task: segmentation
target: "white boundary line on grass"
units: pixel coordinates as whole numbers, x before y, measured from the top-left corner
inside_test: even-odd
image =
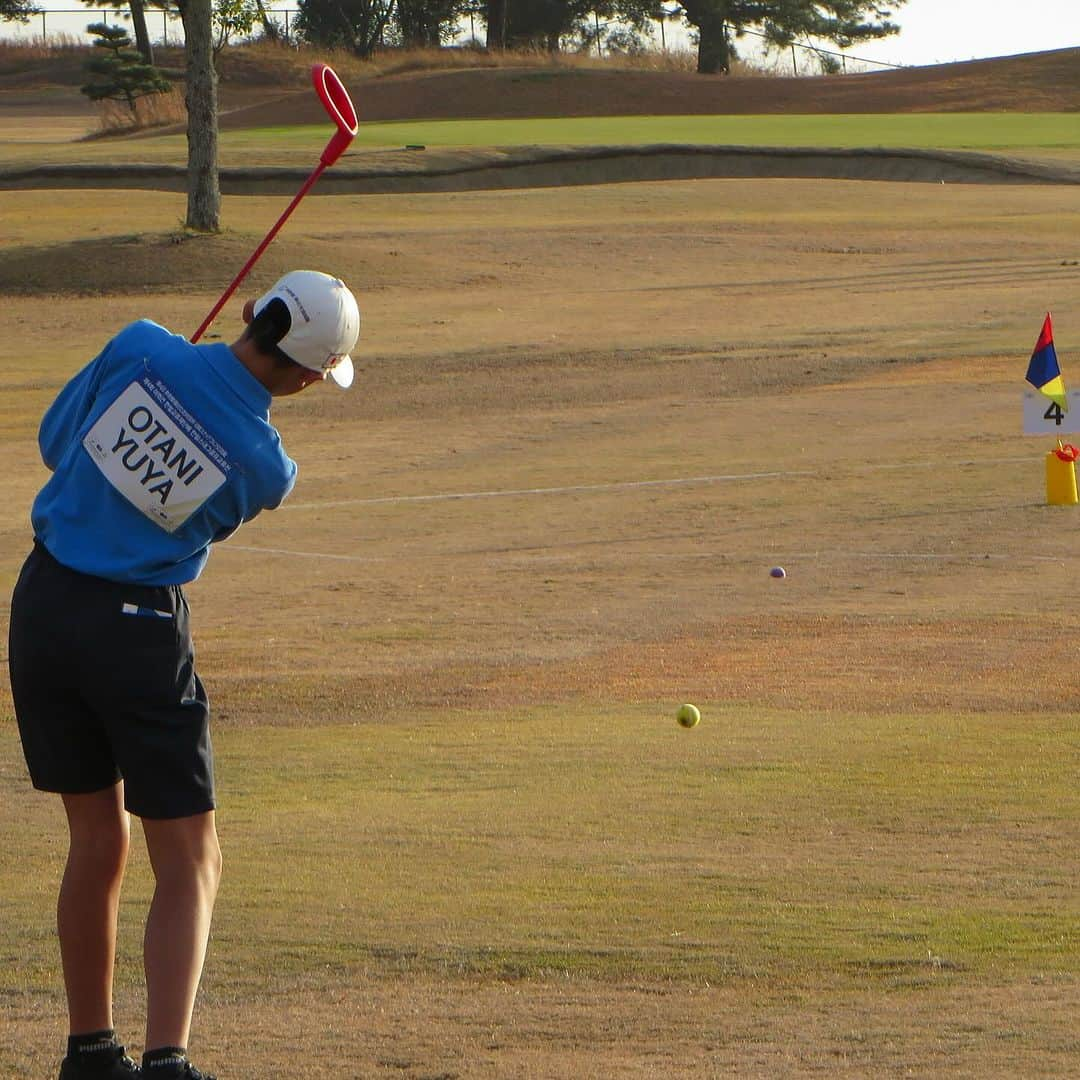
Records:
[[[707,476],[635,481],[625,481],[552,487],[513,489],[392,496],[325,501],[316,503],[284,504],[281,509],[300,511],[356,506],[511,497],[521,497],[621,490],[649,487],[660,487],[796,477],[807,477],[817,475],[812,471],[782,472],[769,472],[738,474],[722,474]]]
[[[362,506],[509,497],[525,497],[625,490],[653,487],[669,487],[769,479],[803,478],[821,475],[819,470],[792,470],[735,474],[719,474],[690,477],[532,488],[390,496],[328,501],[317,503],[285,504],[283,510],[318,510],[348,506]],[[802,559],[841,558],[940,561],[968,561],[1016,557],[996,554],[932,553],[833,550],[795,553],[771,553],[772,558]],[[396,557],[353,555],[227,543],[225,550],[271,555],[362,563],[389,562]],[[943,462],[873,463],[856,467],[853,471],[865,473],[942,467]],[[1033,462],[1030,456],[947,462],[950,467],[990,466]],[[480,554],[475,551],[429,553],[426,558],[451,558]],[[1027,555],[1026,559],[1032,562],[1062,562],[1067,556]],[[659,558],[698,558],[706,556],[693,553],[673,554],[656,553]],[[522,554],[511,549],[500,554]]]
[[[281,511],[321,510],[345,507],[496,498],[570,494],[637,489],[649,487],[668,487],[775,479],[818,477],[824,470],[818,469],[708,475],[689,477],[531,488],[389,496],[332,500],[305,503],[283,504]],[[855,467],[854,472],[868,472],[934,468],[942,467],[942,462],[878,463]],[[947,462],[950,468],[1032,462],[1031,456]]]
[[[1026,555],[1019,558],[1015,555],[984,553],[933,553],[866,551],[833,549],[798,552],[767,552],[752,561],[758,563],[765,559],[791,561],[799,560],[848,559],[955,562],[982,562],[988,559],[1000,561],[1065,564],[1074,555]],[[243,545],[226,542],[224,550],[298,558],[322,559],[358,563],[379,563],[399,561],[400,556],[368,556]],[[509,548],[496,551],[478,551],[474,549],[462,551],[430,552],[417,556],[428,560],[499,555],[523,557],[529,552],[535,552],[536,548],[518,549]],[[651,552],[643,557],[658,559],[696,559],[721,557],[715,553],[684,552],[680,553]],[[751,556],[740,558],[727,554],[722,557],[730,564],[751,561]],[[533,561],[551,561],[553,556],[549,554],[533,554]]]

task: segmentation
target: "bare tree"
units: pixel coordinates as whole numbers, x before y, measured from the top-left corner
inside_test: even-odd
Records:
[[[486,0],[486,23],[487,27],[486,48],[493,51],[505,51],[507,40],[507,12],[508,0]]]
[[[218,128],[217,77],[213,57],[212,0],[178,0],[186,41],[186,91],[188,159],[188,202],[186,227],[200,231],[215,232],[220,229],[220,194],[218,172]]]
[[[154,60],[152,43],[149,34],[146,19],[144,0],[129,0],[129,6],[131,13],[137,48],[146,63],[153,64]]]
[[[276,43],[280,40],[280,35],[277,24],[271,19],[265,7],[263,0],[255,0],[256,6],[265,37],[270,41]]]
[[[154,60],[152,44],[149,34],[146,18],[146,5],[149,0],[128,0],[128,5],[135,37],[136,46],[144,61],[148,64],[153,64]],[[119,15],[118,6],[115,0],[82,0],[87,7],[103,8]]]

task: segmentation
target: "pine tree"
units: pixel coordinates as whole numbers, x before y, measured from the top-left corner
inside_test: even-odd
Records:
[[[158,0],[126,0],[135,38],[135,46],[146,63],[150,64],[154,63],[153,47],[146,19],[146,9],[148,5],[159,6]],[[118,13],[118,0],[81,0],[88,7],[104,8]],[[167,6],[170,0],[161,0],[160,6]]]
[[[88,32],[95,36],[94,46],[103,50],[103,54],[94,57],[84,65],[98,79],[81,87],[83,93],[95,102],[106,99],[126,102],[134,117],[136,110],[136,103],[139,98],[169,91],[172,84],[154,66],[144,62],[140,54],[132,48],[132,42],[124,28],[111,27],[104,23],[88,25]]]

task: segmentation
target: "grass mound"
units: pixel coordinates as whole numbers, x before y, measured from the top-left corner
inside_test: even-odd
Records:
[[[257,238],[231,233],[207,236],[178,231],[167,233],[150,233],[77,240],[56,245],[23,247],[11,250],[0,266],[0,293],[11,295],[78,295],[145,294],[175,291],[179,282],[193,291],[225,286],[233,271],[228,268],[239,269],[257,242]],[[268,274],[286,272],[285,262],[306,257],[308,247],[322,248],[322,244],[293,243],[288,251],[269,249],[262,260],[261,269]],[[316,262],[321,255],[313,252],[309,261]]]
[[[697,76],[691,52],[647,53],[641,56],[547,53],[525,50],[496,54],[473,48],[381,51],[364,60],[347,51],[308,47],[294,48],[263,42],[226,48],[217,60],[222,108],[229,109],[308,87],[312,63],[329,62],[357,96],[362,120],[444,116],[558,116],[587,109],[589,115],[664,114],[816,114],[912,112],[1076,112],[1080,98],[1080,50],[1074,48],[960,63],[831,76],[795,77],[774,74],[740,65],[728,76]],[[89,47],[71,41],[45,46],[0,42],[0,90],[25,91],[82,85]],[[183,79],[184,57],[181,48],[158,48],[154,56],[159,67],[178,80]]]
[[[208,236],[179,229],[168,232],[152,232],[78,240],[48,245],[30,245],[9,249],[8,257],[0,263],[0,296],[79,296],[173,294],[179,286],[192,293],[222,291],[254,249],[262,236],[247,232],[226,232]],[[399,252],[365,252],[363,259],[343,253],[335,237],[291,239],[288,244],[271,245],[259,260],[256,280],[265,284],[294,268],[331,266],[365,292],[391,285],[418,284],[424,273],[424,265]]]

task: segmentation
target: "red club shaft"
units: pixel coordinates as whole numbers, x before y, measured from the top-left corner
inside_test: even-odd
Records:
[[[307,179],[299,191],[233,280],[216,304],[189,340],[193,343],[197,342],[233,294],[296,207],[324,170],[338,160],[357,133],[358,128],[355,108],[343,84],[330,67],[322,63],[312,66],[312,80],[316,91],[329,116],[334,120],[337,129],[322,153],[319,164]]]
[[[198,341],[239,286],[248,273],[277,234],[298,204],[317,180],[326,167],[325,163],[320,161],[291,202],[252,254],[199,327],[189,340],[193,343]]]

